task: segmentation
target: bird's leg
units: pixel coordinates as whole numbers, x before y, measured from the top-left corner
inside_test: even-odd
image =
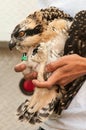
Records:
[[[42,88],[42,89],[37,87],[36,85],[35,89],[34,94],[32,97],[29,107],[30,107],[34,106],[34,108],[32,109],[38,110],[37,109],[37,108],[35,109],[35,105],[36,107],[38,103],[42,95],[42,93],[43,95],[45,91],[46,93],[46,88]],[[44,81],[44,72],[45,64],[47,63],[43,62],[41,63],[40,64],[38,72],[37,80],[42,81]],[[39,102],[39,104],[40,104],[40,103]],[[38,109],[39,109],[40,108],[38,108]]]
[[[33,113],[34,112],[38,112],[43,108],[47,107],[47,109],[49,109],[49,105],[54,99],[55,101],[55,99],[57,96],[57,91],[56,93],[55,88],[53,88],[50,90],[46,88],[40,88],[36,87],[35,90],[34,94],[31,99],[30,101],[29,108],[29,112]],[[41,63],[40,66],[38,75],[37,79],[40,81],[44,81],[44,71],[45,63]]]

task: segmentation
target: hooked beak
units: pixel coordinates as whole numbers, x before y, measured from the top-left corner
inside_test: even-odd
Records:
[[[10,50],[12,50],[16,45],[17,44],[10,41],[8,45]]]

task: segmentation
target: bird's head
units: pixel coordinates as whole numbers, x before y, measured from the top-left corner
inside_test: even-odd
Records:
[[[17,48],[20,47],[18,48],[22,47],[26,47],[29,46],[27,47],[33,46],[38,43],[39,43],[41,39],[40,35],[42,35],[44,28],[42,22],[36,21],[35,18],[34,18],[30,16],[28,16],[25,20],[16,26],[11,35],[11,39],[9,45],[10,50],[12,50],[12,48],[16,46]]]
[[[12,50],[12,48],[16,46],[17,48],[21,48],[34,46],[40,43],[41,42],[46,42],[52,38],[54,35],[55,37],[55,32],[51,31],[49,27],[49,23],[50,23],[55,19],[64,18],[62,19],[66,18],[64,19],[69,19],[70,17],[69,15],[65,14],[61,11],[54,7],[50,7],[50,8],[34,12],[34,13],[30,15],[22,22],[16,26],[11,35],[11,39],[9,45],[10,50]]]

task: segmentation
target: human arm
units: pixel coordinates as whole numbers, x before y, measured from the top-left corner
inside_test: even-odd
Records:
[[[74,80],[81,76],[82,76],[86,74],[86,58],[84,58],[78,55],[74,54],[70,55],[68,55],[63,57],[56,61],[51,63],[46,66],[46,71],[48,72],[52,72],[52,75],[47,79],[49,80],[42,82],[37,81],[39,80],[33,80],[33,82],[36,86],[41,87],[45,87],[50,88],[52,85],[57,84],[63,86],[63,87]]]
[[[52,85],[57,84],[63,86],[63,87],[74,80],[81,76],[85,75],[86,73],[86,58],[80,56],[75,54],[73,54],[71,55],[64,56],[58,60],[47,65],[45,69],[46,72],[52,72],[52,75],[47,79],[49,80],[42,82],[37,81],[39,80],[35,80],[34,78],[38,77],[37,76],[37,73],[35,72],[30,73],[23,76],[27,79],[33,79],[32,81],[36,86],[41,87],[45,87],[50,88]],[[19,72],[24,70],[25,69],[25,65],[24,64],[20,64],[20,65],[15,66],[15,71]]]

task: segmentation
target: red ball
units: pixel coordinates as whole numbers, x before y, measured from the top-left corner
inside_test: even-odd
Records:
[[[23,86],[26,91],[30,92],[34,91],[35,86],[34,85],[31,80],[26,80],[25,79],[24,84]]]

